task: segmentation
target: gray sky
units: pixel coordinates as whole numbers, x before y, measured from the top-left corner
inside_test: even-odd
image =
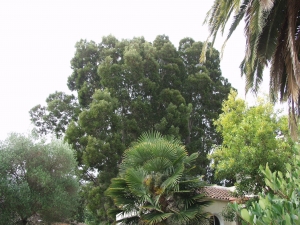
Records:
[[[167,34],[175,47],[183,37],[190,37],[197,41],[205,41],[208,35],[207,25],[202,25],[207,12],[213,3],[213,0],[118,0],[111,1],[93,0],[81,1],[77,0],[67,1],[59,0],[33,0],[21,1],[12,0],[0,2],[0,27],[1,31],[0,50],[1,73],[0,78],[0,102],[1,106],[0,127],[0,140],[4,139],[9,132],[28,132],[31,128],[28,111],[37,104],[44,104],[45,100],[49,94],[58,91],[69,92],[66,85],[67,77],[71,74],[70,63],[75,51],[75,43],[81,39],[93,40],[99,44],[102,37],[111,34],[120,39],[144,36],[146,40],[152,42],[158,34]],[[222,74],[231,82],[232,86],[238,89],[240,96],[244,98],[244,83],[240,76],[239,66],[244,54],[245,39],[243,35],[243,30],[241,26],[227,44],[221,63]],[[215,47],[220,51],[224,38],[218,37]],[[251,102],[253,97],[248,93],[246,100]],[[262,90],[267,91],[266,84]]]

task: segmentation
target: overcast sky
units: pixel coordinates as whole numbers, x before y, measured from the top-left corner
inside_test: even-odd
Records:
[[[70,68],[70,61],[75,51],[75,43],[81,39],[92,40],[99,43],[102,37],[111,34],[120,39],[131,38],[143,35],[147,41],[152,42],[159,33],[168,35],[173,44],[177,47],[180,40],[185,37],[190,37],[197,41],[205,41],[208,34],[208,29],[206,25],[202,25],[207,12],[213,3],[213,0],[121,0],[108,1],[98,0],[73,1],[53,0],[34,0],[20,1],[11,0],[0,2],[0,27],[1,31],[0,50],[1,73],[0,78],[0,104],[1,109],[0,124],[0,139],[4,139],[9,132],[27,132],[31,129],[28,110],[38,104],[44,104],[45,100],[49,94],[58,91],[69,92],[66,84],[67,78],[72,72]],[[240,76],[239,66],[244,54],[245,40],[241,26],[227,44],[221,63],[221,69],[224,77],[228,78],[233,87],[237,88],[241,97],[244,97],[244,83]],[[224,38],[218,37],[215,47],[220,51]],[[248,94],[246,100],[250,101],[253,97]]]

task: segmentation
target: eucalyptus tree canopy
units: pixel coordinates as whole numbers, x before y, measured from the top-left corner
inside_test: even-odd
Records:
[[[242,74],[245,74],[246,80],[246,91],[251,89],[256,93],[263,78],[263,71],[266,66],[270,66],[270,95],[274,101],[280,99],[280,101],[288,101],[290,109],[290,127],[295,137],[297,121],[299,114],[300,64],[299,58],[300,54],[300,0],[232,0],[215,0],[213,5],[208,14],[205,22],[209,25],[210,34],[213,38],[212,45],[219,31],[223,33],[226,25],[232,14],[234,14],[234,19],[229,30],[229,32],[225,42],[229,39],[232,34],[241,21],[245,18],[245,27],[246,45],[245,56],[241,64],[241,68]],[[201,56],[201,60],[205,60],[205,50]]]

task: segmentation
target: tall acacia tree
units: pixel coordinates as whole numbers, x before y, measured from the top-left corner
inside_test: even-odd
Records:
[[[246,91],[251,90],[257,92],[260,85],[263,79],[263,71],[266,66],[270,65],[270,95],[273,100],[288,101],[290,114],[289,125],[294,137],[296,134],[296,126],[299,113],[299,109],[300,97],[299,93],[300,87],[300,64],[299,60],[300,54],[300,0],[215,0],[213,5],[209,12],[205,21],[209,26],[213,44],[219,31],[223,34],[226,24],[233,13],[234,19],[225,42],[229,39],[232,34],[244,17],[245,25],[246,47],[245,56],[240,66],[242,73],[246,78]],[[205,60],[205,50],[201,56],[201,60]]]

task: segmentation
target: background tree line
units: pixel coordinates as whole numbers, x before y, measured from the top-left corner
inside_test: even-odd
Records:
[[[209,161],[206,156],[211,150],[212,146],[221,144],[223,138],[216,132],[213,122],[221,112],[221,104],[231,90],[231,84],[221,75],[219,53],[213,49],[212,54],[207,54],[207,59],[205,63],[199,65],[199,58],[203,44],[190,38],[185,38],[180,41],[178,49],[172,44],[167,36],[159,34],[153,43],[148,42],[142,37],[129,40],[118,40],[112,36],[103,37],[101,43],[97,44],[93,41],[80,40],[75,46],[76,50],[71,63],[72,73],[69,77],[67,84],[69,89],[76,94],[70,95],[60,92],[51,93],[46,100],[47,106],[37,105],[30,110],[31,119],[40,134],[54,133],[57,137],[63,136],[76,151],[78,165],[81,171],[81,178],[85,184],[83,188],[88,209],[101,221],[111,221],[107,216],[107,211],[111,206],[111,202],[103,193],[108,188],[111,178],[116,177],[122,154],[143,132],[151,130],[159,131],[163,135],[172,135],[184,144],[189,154],[196,152],[200,154],[195,163],[196,167],[193,171],[194,175],[206,175],[205,180],[212,180],[213,176],[209,166]]]

